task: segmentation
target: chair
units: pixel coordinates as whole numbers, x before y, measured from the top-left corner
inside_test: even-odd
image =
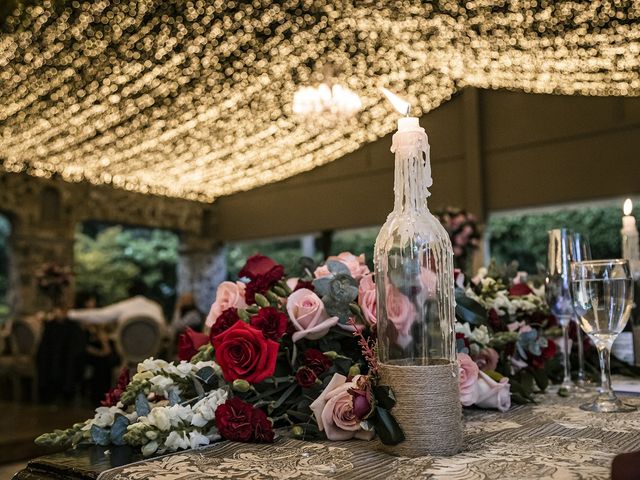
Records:
[[[9,377],[13,385],[13,395],[15,400],[21,400],[22,387],[21,382],[23,378],[28,378],[30,383],[31,400],[37,403],[38,397],[38,374],[36,362],[36,357],[42,333],[42,326],[40,320],[33,317],[15,319],[12,323],[11,332],[9,336],[10,354],[0,357],[0,374]]]
[[[153,318],[145,316],[132,316],[121,321],[117,329],[115,337],[116,349],[121,359],[121,366],[132,368],[134,372],[137,364],[150,357],[157,357],[162,344],[163,332],[160,325]]]

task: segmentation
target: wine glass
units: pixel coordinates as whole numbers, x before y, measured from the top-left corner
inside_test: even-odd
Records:
[[[572,261],[575,262],[590,260],[592,260],[590,244],[588,238],[584,235],[575,231],[571,236],[570,252]],[[572,315],[572,321],[576,323],[577,328],[576,331],[578,351],[578,369],[576,383],[583,391],[587,391],[585,388],[587,381],[584,369],[584,353],[583,336],[579,320],[577,314]]]
[[[592,339],[599,353],[601,373],[601,387],[600,392],[593,402],[579,406],[581,409],[594,412],[628,412],[636,410],[635,407],[622,403],[616,396],[611,387],[610,374],[610,351],[613,343],[618,335],[624,328],[629,318],[633,305],[633,280],[627,260],[618,259],[614,260],[593,260],[572,263],[571,276],[574,296],[573,300],[576,313],[579,317],[582,330]]]
[[[576,385],[571,381],[569,358],[570,351],[569,346],[568,326],[574,313],[571,291],[570,276],[570,230],[564,229],[549,230],[547,279],[546,277],[545,296],[551,312],[557,319],[562,328],[563,338],[563,349],[562,347],[564,374],[560,388],[569,391],[576,391]]]

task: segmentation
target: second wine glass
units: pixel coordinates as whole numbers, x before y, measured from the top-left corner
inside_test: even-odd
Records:
[[[574,313],[571,291],[570,276],[570,231],[566,229],[555,229],[548,232],[548,264],[545,291],[545,296],[551,312],[556,318],[562,328],[563,338],[562,348],[564,373],[561,388],[567,391],[575,391],[576,385],[571,381],[569,357],[570,354],[568,328]]]

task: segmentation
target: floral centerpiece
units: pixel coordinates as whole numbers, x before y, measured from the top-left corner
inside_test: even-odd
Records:
[[[363,257],[344,252],[318,266],[309,259],[301,259],[300,275],[287,277],[282,266],[259,254],[249,258],[237,282],[222,282],[206,321],[207,335],[189,330],[179,338],[179,362],[149,359],[139,364],[133,376],[123,371],[116,387],[110,391],[92,419],[39,437],[37,443],[69,446],[87,442],[103,445],[133,445],[147,455],[198,447],[222,438],[236,441],[273,442],[276,426],[294,437],[304,439],[326,438],[330,440],[370,439],[377,435],[383,443],[394,445],[405,438],[392,414],[395,401],[392,390],[378,382],[375,348],[376,300],[374,279]],[[538,292],[518,284],[507,285],[483,272],[466,286],[458,276],[456,316],[462,404],[507,410],[513,400],[530,401],[530,393],[520,387],[527,371],[537,380],[536,370],[549,356],[554,344],[542,335],[546,314]]]
[[[557,380],[560,364],[556,357],[558,347],[552,337],[559,335],[555,319],[550,313],[544,298],[544,286],[536,287],[526,281],[527,275],[522,272],[516,272],[514,266],[499,268],[494,263],[488,268],[482,268],[466,285],[462,276],[458,277],[457,312],[459,321],[456,325],[457,348],[460,363],[464,372],[461,382],[461,400],[464,406],[474,404],[483,407],[485,393],[489,388],[486,384],[490,384],[492,389],[504,390],[497,407],[502,410],[508,409],[508,394],[510,386],[511,400],[520,403],[533,401],[532,392],[545,390],[552,379]]]

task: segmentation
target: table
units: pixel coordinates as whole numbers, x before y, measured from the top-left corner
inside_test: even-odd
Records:
[[[463,452],[452,457],[421,457],[412,459],[392,456],[381,451],[375,442],[352,441],[346,442],[304,442],[280,436],[273,445],[224,442],[196,451],[185,451],[141,461],[130,449],[110,449],[108,456],[97,446],[33,460],[15,480],[37,480],[58,478],[61,473],[69,478],[109,480],[206,479],[301,479],[322,478],[364,480],[451,479],[472,479],[476,480],[544,478],[563,479],[609,479],[612,457],[620,453],[640,450],[640,413],[614,414],[596,414],[582,411],[577,407],[584,399],[559,397],[553,394],[538,395],[538,403],[513,407],[508,413],[465,408],[465,444]],[[640,406],[640,397],[623,397],[628,403]]]

